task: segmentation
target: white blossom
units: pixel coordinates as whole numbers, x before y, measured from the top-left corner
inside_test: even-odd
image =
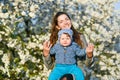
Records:
[[[3,54],[2,61],[5,65],[6,66],[8,66],[10,62],[10,59],[8,54]]]
[[[37,44],[33,42],[29,42],[27,45],[28,50],[29,49],[37,47]]]
[[[4,54],[3,53],[2,49],[1,51],[0,49],[0,55]]]
[[[102,61],[100,61],[99,64],[103,66],[107,65]]]
[[[39,7],[36,3],[35,5],[31,5],[30,8],[31,13],[32,12],[36,11],[37,7],[38,9]]]
[[[30,12],[29,15],[30,17],[35,18],[36,15],[34,14],[36,13]]]
[[[9,13],[0,13],[0,18],[8,18],[9,17]]]
[[[107,66],[101,66],[101,68],[99,69],[103,70],[107,70]]]
[[[89,1],[87,0],[77,0],[78,2],[82,4],[85,4]]]
[[[24,11],[23,11],[20,13],[24,16],[27,16],[27,13]]]
[[[7,46],[12,48],[15,47],[16,43],[17,45],[17,39],[14,39],[10,41],[9,42],[7,45]]]

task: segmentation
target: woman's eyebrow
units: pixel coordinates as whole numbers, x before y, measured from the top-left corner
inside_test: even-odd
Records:
[[[61,20],[57,22],[62,22],[64,20]]]

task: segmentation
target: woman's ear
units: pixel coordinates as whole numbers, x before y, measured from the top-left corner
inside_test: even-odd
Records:
[[[60,27],[56,26],[57,29],[60,30]]]

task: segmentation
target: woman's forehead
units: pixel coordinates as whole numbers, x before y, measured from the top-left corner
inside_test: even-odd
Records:
[[[60,15],[57,19],[59,20],[57,21],[65,20],[63,19],[67,18],[69,17],[65,14]]]

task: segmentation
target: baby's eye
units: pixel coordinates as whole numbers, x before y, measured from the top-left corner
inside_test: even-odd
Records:
[[[64,38],[60,38],[63,40],[64,40]]]
[[[67,38],[68,41],[70,38]]]

